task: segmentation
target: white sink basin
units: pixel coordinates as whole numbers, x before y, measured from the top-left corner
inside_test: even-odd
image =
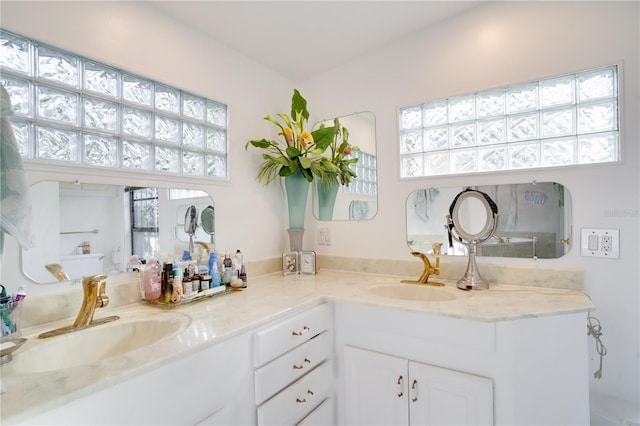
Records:
[[[13,360],[2,366],[2,373],[26,374],[46,372],[91,364],[98,361],[133,351],[155,343],[184,329],[190,324],[190,318],[181,314],[172,315],[168,317],[145,319],[126,320],[122,318],[113,322],[92,327],[66,334],[45,339],[30,338],[28,343],[13,354]]]
[[[372,294],[383,297],[412,301],[429,302],[441,302],[450,301],[457,298],[456,294],[450,290],[440,287],[433,287],[422,284],[392,284],[390,285],[385,285],[368,289]]]

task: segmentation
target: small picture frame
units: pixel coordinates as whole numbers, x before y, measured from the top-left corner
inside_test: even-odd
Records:
[[[298,274],[299,270],[299,255],[297,251],[287,252],[283,253],[282,258],[282,267],[283,275],[293,275]]]

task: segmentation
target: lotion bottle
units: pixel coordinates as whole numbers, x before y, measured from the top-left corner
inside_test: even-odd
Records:
[[[143,277],[145,292],[145,299],[149,301],[156,301],[160,298],[161,294],[161,270],[159,264],[155,258],[150,258],[149,261],[144,270],[144,277]]]

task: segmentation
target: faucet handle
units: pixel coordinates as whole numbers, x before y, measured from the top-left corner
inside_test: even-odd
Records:
[[[101,283],[98,296],[96,302],[96,307],[104,307],[108,306],[109,302],[109,298],[106,294],[106,276],[102,275],[103,278],[101,278],[102,283]]]

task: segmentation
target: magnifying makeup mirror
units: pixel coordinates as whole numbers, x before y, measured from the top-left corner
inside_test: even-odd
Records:
[[[473,290],[488,289],[489,285],[481,276],[478,270],[476,260],[476,248],[494,235],[498,221],[498,209],[496,204],[487,194],[477,190],[467,188],[457,195],[450,206],[447,221],[449,240],[449,245],[453,246],[454,238],[468,247],[469,258],[466,274],[457,282],[457,287],[464,290]]]
[[[190,253],[194,253],[193,239],[193,235],[195,234],[198,223],[198,209],[192,204],[187,210],[185,214],[184,232],[189,235],[189,249]]]
[[[202,211],[201,216],[201,225],[204,231],[211,236],[210,244],[214,244],[215,224],[215,210],[213,206],[209,205]]]

